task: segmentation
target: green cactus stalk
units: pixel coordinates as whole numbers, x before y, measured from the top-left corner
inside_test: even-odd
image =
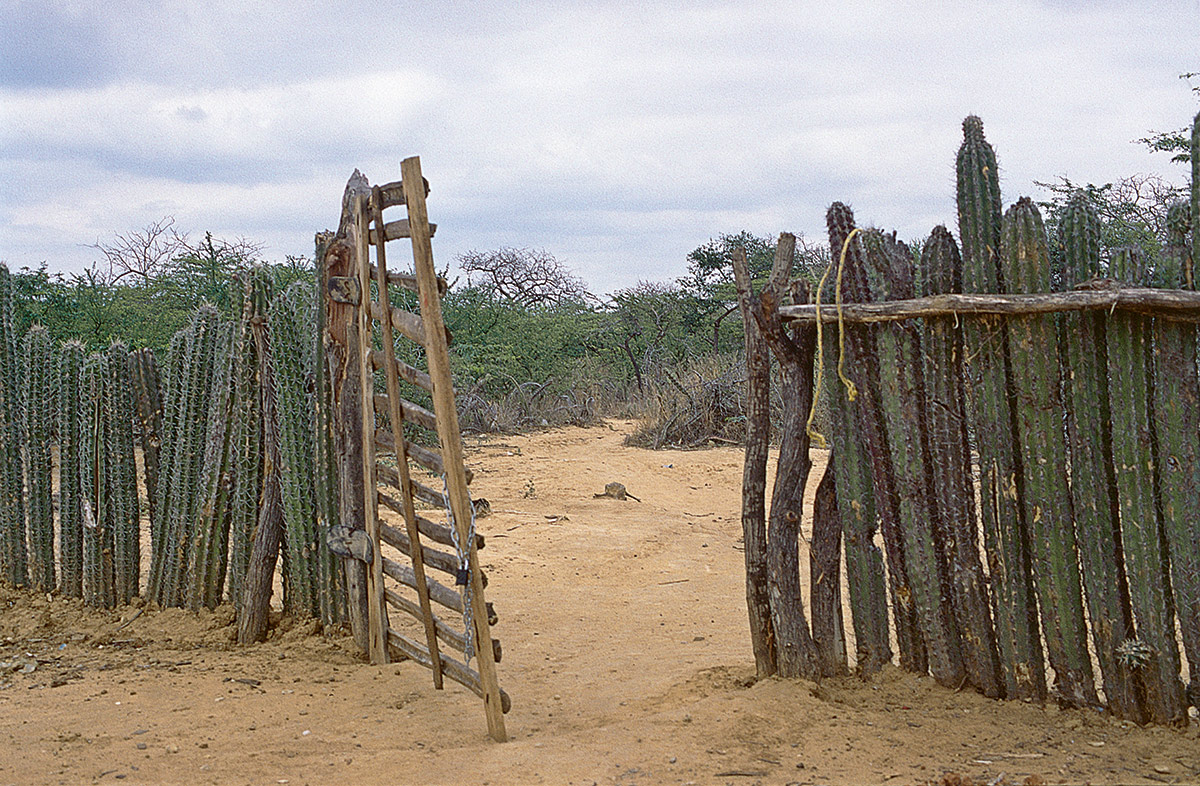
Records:
[[[896,485],[886,430],[881,419],[879,399],[879,370],[876,357],[875,330],[868,326],[847,326],[845,335],[846,357],[843,366],[851,376],[856,388],[857,395],[846,415],[848,423],[852,421],[870,468],[873,493],[888,560],[888,578],[901,667],[911,672],[924,673],[928,670],[928,660],[917,619],[906,561]],[[861,244],[855,239],[848,244],[843,277],[844,302],[864,302],[871,298]],[[853,212],[842,203],[834,203],[827,213],[830,244],[836,259],[855,228]]]
[[[83,519],[83,593],[86,604],[111,609],[116,603],[114,572],[114,541],[109,512],[108,483],[110,456],[107,450],[106,425],[109,421],[105,391],[107,380],[107,362],[104,354],[92,353],[84,362],[81,385],[83,398],[81,453],[81,480]]]
[[[847,582],[856,647],[856,669],[860,675],[868,675],[877,671],[892,658],[882,552],[874,542],[878,527],[869,459],[853,425],[854,410],[847,398],[845,386],[832,370],[838,356],[837,331],[827,326],[823,333],[822,350],[825,358],[824,391],[831,416],[830,443],[837,470],[834,474],[838,511],[844,535]],[[856,367],[847,347],[846,366]]]
[[[83,491],[81,474],[83,466],[83,417],[86,410],[81,386],[85,352],[81,342],[72,340],[63,344],[59,356],[57,383],[59,400],[57,429],[59,442],[59,542],[61,577],[60,590],[66,597],[82,597],[83,559]]]
[[[25,402],[26,468],[28,492],[29,563],[31,587],[42,592],[52,592],[56,587],[52,474],[52,446],[56,405],[55,384],[55,360],[48,331],[40,325],[33,325],[24,338],[25,369],[23,398]]]
[[[119,341],[113,343],[107,351],[106,407],[107,493],[109,523],[113,538],[114,587],[116,602],[127,603],[139,594],[141,561],[140,508],[138,493],[134,433],[135,410],[133,385],[129,374],[130,354],[125,344]]]
[[[1015,422],[1010,399],[1009,353],[1003,319],[985,316],[965,322],[964,338],[969,367],[972,416],[979,464],[981,512],[994,611],[994,619],[1006,698],[1042,700],[1046,696],[1045,675],[1031,571],[1029,539],[1020,503],[1020,489],[1023,479],[1017,451]],[[958,211],[963,261],[963,292],[1004,293],[1005,289],[998,258],[1001,230],[1001,201],[995,153],[984,137],[981,119],[970,115],[963,123],[964,141],[957,155],[956,170]]]
[[[143,453],[143,473],[148,506],[148,513],[152,531],[157,518],[156,508],[159,473],[159,457],[163,428],[162,393],[156,358],[152,350],[146,348],[129,353],[129,373],[133,383],[137,420],[137,429]]]
[[[209,410],[212,405],[215,355],[220,326],[216,310],[206,305],[197,310],[179,342],[179,366],[175,368],[174,357],[164,404],[164,419],[174,421],[164,425],[164,452],[170,456],[169,482],[160,475],[158,510],[163,521],[160,530],[161,547],[155,551],[160,561],[152,572],[152,597],[162,606],[178,606],[185,602],[186,580],[191,568],[189,557],[201,506],[202,478]],[[172,341],[172,355],[178,350]]]
[[[949,595],[944,596],[943,587],[950,587],[939,539],[940,512],[930,494],[927,438],[924,433],[926,396],[920,337],[917,325],[909,320],[886,323],[875,332],[879,367],[879,406],[890,449],[911,598],[928,656],[929,670],[939,684],[956,688],[962,685],[965,674],[960,638]],[[875,229],[863,234],[872,299],[880,302],[915,298],[912,252],[904,245]]]
[[[249,564],[252,537],[257,518],[259,501],[263,486],[262,407],[257,349],[251,332],[253,320],[265,318],[270,298],[270,279],[261,268],[238,272],[234,285],[241,290],[235,301],[240,304],[240,319],[238,325],[238,339],[233,360],[234,410],[231,432],[233,486],[231,495],[230,534],[229,598],[241,599],[243,583]]]
[[[1019,315],[1008,319],[1008,339],[1024,480],[1022,500],[1025,521],[1029,529],[1036,582],[1049,661],[1055,673],[1055,685],[1060,701],[1070,706],[1094,706],[1098,704],[1088,647],[1067,466],[1064,407],[1061,399],[1057,325],[1053,315]],[[1002,255],[1003,273],[1011,291],[1023,293],[1049,292],[1052,286],[1047,238],[1040,213],[1030,199],[1023,197],[1003,216]]]
[[[1064,313],[1061,323],[1065,350],[1072,499],[1076,531],[1094,647],[1100,668],[1108,707],[1117,718],[1143,721],[1134,675],[1118,655],[1120,644],[1133,637],[1133,623],[1119,527],[1119,510],[1112,461],[1112,425],[1107,364],[1107,335],[1105,315],[1097,313]],[[1082,192],[1070,198],[1060,220],[1060,235],[1064,254],[1066,286],[1070,287],[1100,275],[1100,224],[1094,208]]]
[[[1162,525],[1169,552],[1174,603],[1191,677],[1190,704],[1200,701],[1200,612],[1200,497],[1200,380],[1197,375],[1197,338],[1194,324],[1161,319],[1154,319],[1154,418]],[[1189,204],[1181,203],[1171,206],[1168,215],[1169,244],[1156,269],[1155,286],[1174,289],[1184,288],[1188,266],[1187,234],[1190,225]]]
[[[937,317],[924,320],[924,366],[927,403],[925,410],[930,456],[931,484],[943,529],[941,534],[950,586],[943,591],[951,600],[962,640],[963,656],[970,683],[987,697],[1001,697],[1004,691],[987,584],[979,554],[978,530],[967,423],[962,326],[952,317]],[[921,251],[922,295],[961,292],[962,261],[956,242],[944,225],[934,228]]]
[[[26,533],[22,420],[23,409],[21,396],[19,346],[14,330],[12,311],[12,280],[7,267],[0,263],[0,575],[12,586],[25,586],[28,582]]]
[[[162,605],[166,585],[170,524],[169,503],[173,496],[177,454],[180,442],[179,434],[182,418],[179,411],[182,395],[183,368],[188,333],[185,327],[174,334],[169,345],[161,402],[162,420],[158,458],[159,471],[155,487],[154,515],[151,519],[151,563],[147,597]]]
[[[1194,118],[1191,138],[1190,151],[1191,173],[1190,206],[1191,228],[1191,263],[1186,269],[1187,279],[1193,288],[1195,287],[1196,264],[1200,264],[1200,112]],[[1193,684],[1200,684],[1200,676],[1193,675]]]
[[[235,401],[231,373],[236,341],[240,336],[237,325],[228,323],[221,325],[213,361],[213,377],[207,423],[207,433],[201,479],[200,505],[190,545],[187,602],[192,609],[215,608],[221,601],[226,575],[230,526],[232,479],[231,473],[233,418]]]
[[[287,556],[285,579],[285,609],[298,614],[320,616],[319,584],[321,544],[318,539],[313,483],[315,469],[313,440],[314,430],[313,407],[310,384],[313,374],[314,353],[311,348],[316,323],[311,285],[296,281],[273,301],[268,317],[278,402],[280,451],[280,481],[284,520],[284,550]]]
[[[1145,696],[1145,708],[1149,720],[1158,723],[1186,723],[1183,688],[1179,679],[1180,663],[1171,611],[1167,569],[1162,548],[1163,535],[1156,509],[1154,436],[1151,406],[1152,388],[1151,349],[1152,331],[1149,318],[1120,309],[1111,315],[1108,328],[1108,361],[1113,429],[1113,458],[1120,508],[1120,527],[1137,638],[1122,643],[1123,650],[1139,652],[1140,657],[1129,662],[1138,669]],[[1133,247],[1114,250],[1110,260],[1110,276],[1134,286],[1144,283],[1145,271],[1140,252]]]

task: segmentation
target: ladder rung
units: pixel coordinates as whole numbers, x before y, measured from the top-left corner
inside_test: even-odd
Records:
[[[484,693],[478,673],[454,659],[443,656],[441,660],[443,674],[449,677],[470,690],[483,699]],[[403,655],[432,670],[432,660],[426,647],[390,629],[387,633],[388,643]],[[511,710],[511,699],[504,690],[500,688],[501,709],[504,714]]]
[[[403,205],[407,204],[404,191],[402,181],[393,181],[380,186],[381,202],[380,209]],[[429,181],[422,177],[426,197],[430,192]],[[368,203],[369,207],[374,209],[373,198]]]
[[[448,527],[417,515],[418,530],[421,535],[437,543],[448,546],[453,546],[454,542]],[[404,516],[402,502],[381,491],[377,493],[381,504],[399,515]],[[477,532],[475,536],[476,550],[482,550],[485,546],[485,537]]]
[[[407,400],[400,399],[402,414],[405,421],[414,423],[432,431],[436,431],[437,427],[435,414],[421,406]],[[374,399],[376,413],[389,413],[389,402],[386,394],[375,394]]]
[[[466,650],[466,639],[462,632],[453,629],[434,614],[434,619],[437,635],[440,640],[461,652]],[[385,598],[387,602],[396,608],[409,614],[418,620],[422,620],[420,606],[389,587],[385,592]],[[493,639],[493,658],[496,663],[500,663],[502,659],[502,649],[499,639]]]
[[[398,377],[431,393],[433,392],[433,385],[431,377],[426,373],[397,359],[396,364]],[[385,366],[383,351],[372,349],[371,354],[371,361],[373,370],[383,370]]]
[[[416,276],[412,273],[404,272],[395,272],[389,270],[387,276],[388,283],[414,292],[419,292],[419,283]],[[436,279],[439,296],[444,296],[448,290],[448,283],[445,278],[438,276]],[[375,264],[370,265],[372,281],[378,273]]]
[[[424,347],[425,335],[424,324],[420,317],[404,310],[392,307],[390,311],[392,327],[406,337]],[[381,321],[384,313],[380,304],[375,301],[371,301],[371,315],[374,320]]]
[[[441,454],[410,441],[406,441],[406,452],[409,458],[436,475],[441,475],[445,473],[445,467]],[[376,444],[386,450],[395,452],[396,448],[392,433],[388,430],[377,428],[375,434]],[[473,481],[473,473],[469,468],[464,467],[468,483]]]
[[[406,239],[411,237],[410,223],[408,219],[401,219],[394,221],[385,223],[384,228],[384,233],[385,241],[390,241],[400,239]],[[376,228],[371,228],[368,233],[369,244],[378,245],[378,234]],[[437,224],[429,223],[429,233],[431,237],[435,234]]]
[[[463,608],[461,595],[455,590],[427,576],[426,582],[431,600],[454,611],[461,613]],[[399,583],[412,589],[416,589],[416,580],[412,568],[385,557],[381,557],[382,561],[383,573]]]
[[[458,560],[454,555],[422,545],[423,565],[453,576],[457,576]],[[383,541],[411,558],[411,546],[407,533],[380,521],[380,536]],[[480,573],[485,589],[487,585],[486,573]]]

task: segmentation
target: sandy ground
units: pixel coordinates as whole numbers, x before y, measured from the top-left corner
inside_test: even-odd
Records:
[[[488,541],[481,558],[492,579],[487,593],[501,617],[493,632],[504,644],[499,676],[514,705],[506,720],[511,742],[496,745],[487,738],[481,700],[453,683],[435,692],[428,671],[412,663],[367,666],[344,635],[314,636],[312,623],[281,622],[267,643],[244,649],[231,645],[232,612],[224,607],[211,614],[129,608],[101,614],[71,602],[0,589],[0,784],[82,783],[357,784],[839,784],[1200,783],[1200,731],[1131,727],[1097,713],[990,700],[937,687],[932,681],[890,669],[868,683],[851,676],[823,683],[754,679],[745,608],[739,519],[741,452],[727,447],[687,452],[651,452],[620,445],[631,424],[470,441],[475,494],[490,499],[494,513],[478,522]],[[621,481],[641,502],[592,497],[611,481]]]

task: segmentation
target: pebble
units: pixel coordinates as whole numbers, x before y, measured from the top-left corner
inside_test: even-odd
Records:
[[[138,742],[135,747],[139,750],[146,750],[148,746],[145,742]]]
[[[1153,769],[1156,773],[1165,775],[1171,773],[1171,769],[1167,766],[1159,764],[1161,765],[1155,765]]]

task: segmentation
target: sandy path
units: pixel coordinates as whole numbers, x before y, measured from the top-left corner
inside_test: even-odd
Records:
[[[471,442],[468,460],[477,473],[473,492],[490,500],[494,513],[478,522],[489,543],[480,556],[492,579],[487,593],[501,617],[493,633],[504,643],[499,678],[515,704],[506,721],[512,741],[501,746],[488,741],[480,700],[454,684],[435,692],[427,670],[405,662],[377,668],[362,663],[345,637],[314,637],[285,622],[263,646],[232,648],[229,609],[203,615],[147,611],[119,630],[135,609],[100,615],[73,603],[0,590],[0,662],[33,655],[36,671],[0,674],[0,784],[108,782],[167,783],[725,784],[938,783],[950,771],[987,783],[1002,775],[1012,784],[1034,774],[1050,783],[1200,783],[1200,737],[1197,730],[1137,729],[1091,713],[992,701],[939,688],[932,681],[889,670],[871,684],[850,678],[815,684],[776,680],[754,683],[745,609],[739,520],[741,457],[739,449],[652,452],[620,446],[629,423]],[[593,498],[610,481],[622,481],[641,502]]]

